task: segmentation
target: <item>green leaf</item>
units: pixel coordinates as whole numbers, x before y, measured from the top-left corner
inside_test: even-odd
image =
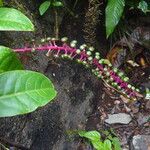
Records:
[[[139,3],[138,9],[139,8],[140,9],[145,13],[146,13],[148,9],[148,5],[147,2],[146,2],[143,0],[141,0]]]
[[[49,79],[42,74],[36,72],[30,71],[21,71],[18,70],[14,71],[10,71],[0,74],[0,117],[13,116],[21,114],[23,114],[31,112],[35,110],[39,107],[46,105],[49,102],[56,96],[56,92],[52,83]]]
[[[12,31],[34,31],[34,27],[31,21],[23,14],[19,11],[15,9],[11,8],[1,7],[0,10],[0,30],[3,31],[9,31],[7,30]]]
[[[104,142],[103,148],[105,149],[103,150],[112,150],[112,145],[110,140],[106,139]],[[116,150],[116,149],[115,148],[115,150]]]
[[[104,148],[104,144],[102,142],[98,141],[92,141],[92,143],[93,147],[97,150],[106,150]]]
[[[121,17],[124,10],[125,2],[125,0],[108,0],[108,3],[105,11],[106,15],[106,32],[107,38],[112,34],[115,28],[120,20]]]
[[[39,8],[40,15],[42,15],[47,11],[51,4],[51,2],[50,1],[46,1],[42,3]]]
[[[62,7],[63,5],[64,4],[60,1],[55,1],[51,4],[55,7]]]
[[[7,71],[15,70],[19,70],[23,69],[23,67],[20,61],[17,57],[15,52],[14,52],[10,49],[6,47],[2,46],[0,46],[0,73]]]
[[[114,150],[122,150],[120,142],[118,138],[116,137],[115,136],[112,140],[112,145],[113,143]]]
[[[3,0],[0,0],[0,7],[3,6]]]
[[[79,131],[78,134],[82,137],[88,138],[89,140],[94,141],[100,141],[100,139],[101,137],[99,132],[95,131]]]

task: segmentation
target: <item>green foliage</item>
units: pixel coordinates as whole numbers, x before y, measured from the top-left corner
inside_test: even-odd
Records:
[[[92,143],[93,147],[97,150],[121,150],[121,148],[119,140],[117,137],[112,137],[109,132],[108,131],[105,133],[109,133],[107,136],[107,137],[108,138],[103,141],[101,138],[101,136],[99,132],[95,131],[79,131],[78,134],[82,137],[86,138]]]
[[[39,8],[40,15],[42,15],[47,11],[50,6],[51,2],[50,1],[46,1],[42,3]]]
[[[148,10],[148,5],[146,1],[142,0],[139,2],[138,8],[141,9],[145,14]]]
[[[124,11],[125,5],[130,7],[128,8],[130,9],[132,8],[136,9],[138,8],[139,9],[143,12],[146,13],[150,11],[149,8],[149,3],[144,0],[138,1],[140,0],[108,0],[107,6],[105,10],[105,14],[106,18],[105,16],[106,32],[107,38],[111,35],[118,24],[122,16]]]
[[[88,138],[89,140],[94,141],[99,141],[101,137],[99,132],[95,131],[87,131],[89,132],[85,131],[79,131],[79,133],[78,134],[82,137]]]
[[[31,21],[23,14],[19,11],[15,9],[12,8],[0,7],[0,30],[3,31],[34,31],[34,27]]]
[[[40,5],[39,9],[40,15],[43,15],[49,8],[50,7],[62,7],[63,5],[64,4],[60,1],[54,0],[49,0],[48,2],[48,0],[44,2]]]
[[[19,59],[17,58],[16,53],[15,53],[10,49],[6,47],[2,46],[0,46],[0,73],[7,71],[14,70],[19,70],[23,69],[23,67]]]
[[[108,0],[108,3],[105,11],[106,15],[106,32],[107,38],[112,34],[121,17],[125,6],[125,0]]]
[[[21,114],[29,113],[33,111],[39,107],[46,105],[49,102],[56,96],[56,92],[52,83],[48,78],[41,74],[36,72],[30,71],[26,71],[20,70],[24,68],[23,67],[20,61],[12,50],[6,47],[2,46],[0,46],[0,117],[4,117],[13,116]],[[7,30],[22,31],[33,31],[34,27],[30,20],[27,17],[17,10],[12,8],[7,8],[1,7],[0,10],[0,30],[3,31]],[[14,71],[9,71],[11,70],[16,70]]]
[[[0,117],[12,116],[22,114],[28,113],[33,111],[40,106],[44,106],[45,105],[49,102],[56,96],[56,92],[52,83],[48,78],[43,75],[39,73],[30,71],[17,70],[15,71],[10,71],[3,73],[0,74]]]
[[[0,7],[3,6],[3,0],[0,0]]]

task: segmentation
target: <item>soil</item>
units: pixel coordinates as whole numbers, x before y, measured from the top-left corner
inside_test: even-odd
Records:
[[[150,113],[150,107],[146,107],[148,104],[148,100],[140,99],[138,101],[128,105],[123,98],[121,98],[119,94],[112,91],[109,87],[92,75],[92,73],[81,65],[71,61],[51,58],[52,59],[47,58],[44,52],[36,52],[32,54],[25,54],[19,55],[26,69],[28,69],[41,72],[51,79],[58,93],[57,97],[52,102],[41,108],[29,114],[8,118],[0,118],[0,141],[13,149],[48,150],[92,150],[92,147],[83,143],[82,139],[78,137],[76,138],[70,139],[66,131],[81,130],[109,130],[112,128],[121,141],[123,149],[124,148],[130,149],[133,135],[142,134],[150,135],[150,126],[149,122],[143,122],[145,123],[138,122],[139,116],[147,117]],[[52,14],[47,12],[43,17],[39,16],[38,9],[42,1],[32,0],[34,1],[18,0],[17,2],[14,0],[9,0],[6,5],[18,8],[31,18],[36,27],[36,31],[34,33],[20,32],[6,32],[0,33],[1,39],[0,44],[14,48],[22,47],[27,42],[36,37],[37,44],[42,37],[54,36],[53,30],[54,20]],[[77,14],[77,18],[68,14],[65,10],[60,10],[60,36],[67,36],[71,39],[78,39],[79,43],[84,43],[85,39],[83,37],[84,32],[82,29],[84,25],[83,19],[87,5],[86,1],[82,1],[73,12]],[[118,113],[121,112],[128,113],[132,116],[132,120],[129,124],[125,125],[120,124],[110,125],[104,122],[108,114]],[[109,41],[105,39],[104,32],[105,30],[103,26],[102,31],[96,33],[95,44],[97,49],[102,49],[102,55],[105,57],[109,49],[107,44]],[[144,70],[148,76],[150,75],[149,66],[145,68],[137,68],[130,72],[132,81],[135,81],[135,75]],[[136,80],[142,86],[150,86],[150,83],[146,84],[147,82],[145,76],[141,76],[141,78]],[[72,1],[68,1],[68,5],[72,3]],[[93,26],[96,26],[96,19]],[[100,17],[103,21],[103,16]],[[145,26],[147,26],[147,22]]]

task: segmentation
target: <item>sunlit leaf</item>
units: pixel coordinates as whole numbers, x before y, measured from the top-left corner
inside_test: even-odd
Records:
[[[50,1],[46,1],[42,3],[39,8],[40,15],[42,15],[47,11],[51,4],[51,2]]]
[[[116,137],[115,136],[112,140],[112,145],[113,143],[114,150],[122,150],[120,142],[118,138]]]
[[[2,46],[0,46],[0,73],[7,71],[15,70],[19,70],[23,69],[23,67],[19,59],[17,58],[16,53],[15,53],[10,49],[6,47]]]
[[[53,6],[58,7],[62,7],[63,5],[64,4],[60,1],[54,1],[52,4]]]
[[[19,70],[17,71],[11,71],[5,72],[0,74],[0,117],[13,116],[21,114],[23,114],[31,112],[35,110],[39,107],[46,105],[49,102],[56,96],[56,92],[52,83],[49,79],[42,74],[36,72],[28,71],[23,71]]]
[[[100,141],[100,139],[101,137],[99,132],[95,131],[79,131],[79,133],[78,134],[82,137],[88,138],[89,140],[94,141]]]
[[[0,7],[0,30],[3,31],[9,31],[7,30],[12,31],[34,31],[34,27],[31,21],[23,14],[19,11],[15,9],[12,8]]]
[[[115,28],[120,20],[121,17],[124,10],[125,2],[125,0],[108,0],[107,6],[105,11],[106,15],[106,32],[107,38],[112,34]]]
[[[104,142],[103,147],[104,150],[112,150],[112,145],[110,140],[106,139]]]
[[[99,141],[91,141],[91,142],[93,146],[96,150],[103,150],[104,149],[104,145],[103,142]]]

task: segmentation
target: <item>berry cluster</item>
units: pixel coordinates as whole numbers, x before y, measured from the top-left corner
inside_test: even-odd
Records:
[[[85,44],[81,45],[78,49],[77,46],[77,42],[78,41],[74,40],[69,43],[67,38],[65,37],[60,40],[54,39],[56,38],[52,38],[48,37],[50,38],[40,40],[42,44],[43,45],[37,46],[33,43],[33,47],[27,47],[19,49],[15,49],[14,51],[18,52],[22,52],[39,50],[41,51],[46,50],[47,52],[46,56],[54,55],[52,56],[57,57],[66,58],[72,60],[76,60],[77,62],[82,64],[87,67],[92,69],[93,74],[95,75],[109,85],[122,94],[130,99],[135,100],[138,94],[139,90],[130,84],[129,83],[129,78],[125,76],[125,74],[116,68],[114,68],[110,62],[106,59],[101,58],[101,56],[99,52],[93,52],[95,51],[93,47],[89,47]]]

